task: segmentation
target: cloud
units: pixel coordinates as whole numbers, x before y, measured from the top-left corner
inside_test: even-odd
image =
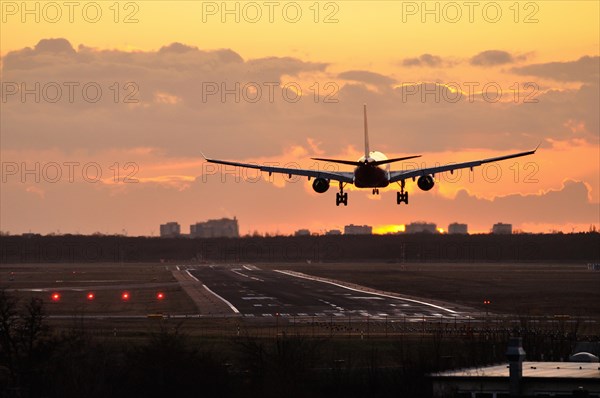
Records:
[[[75,51],[69,41],[63,38],[59,38],[57,39],[43,39],[39,41],[34,50],[35,51],[40,53],[45,52],[56,53],[60,53],[75,54]]]
[[[347,80],[379,86],[389,86],[395,83],[396,80],[387,76],[377,73],[369,71],[361,70],[354,70],[350,71],[346,71],[338,74],[338,78],[342,79]]]
[[[549,190],[541,193],[528,195],[516,194],[498,197],[491,200],[479,199],[469,195],[464,191],[460,192],[456,199],[465,205],[472,206],[472,211],[489,211],[489,220],[501,218],[518,224],[527,223],[561,223],[574,222],[585,223],[600,219],[600,209],[597,203],[589,202],[589,187],[581,181],[566,180],[560,189]],[[556,209],[564,209],[558,213]]]
[[[192,51],[198,51],[198,48],[193,46],[189,46],[178,42],[175,42],[171,44],[160,48],[159,53],[184,53]]]
[[[600,208],[598,204],[589,200],[589,187],[583,181],[565,180],[560,187],[533,194],[513,194],[495,197],[490,199],[480,198],[464,189],[459,191],[454,198],[443,198],[436,194],[436,188],[428,193],[419,192],[414,184],[408,187],[413,197],[410,210],[411,214],[408,220],[400,220],[405,223],[421,219],[431,221],[444,228],[450,223],[455,221],[469,224],[470,231],[489,231],[496,222],[512,223],[514,228],[519,228],[523,225],[541,224],[559,226],[571,223],[587,225],[597,223],[600,218]]]
[[[471,65],[489,67],[487,66],[491,66],[502,65],[512,63],[517,61],[524,60],[527,56],[515,56],[508,52],[500,50],[488,50],[479,53],[471,58],[470,63]]]
[[[575,61],[542,63],[543,64],[535,64],[512,68],[512,72],[517,74],[524,75],[535,76],[552,79],[558,81],[573,81],[594,83],[597,87],[600,76],[600,56],[584,56]]]
[[[437,67],[442,66],[443,62],[442,57],[426,53],[418,57],[414,58],[406,58],[402,61],[402,65],[411,67],[412,66],[418,66]]]
[[[115,148],[128,149],[144,145],[161,149],[166,157],[197,156],[200,149],[214,156],[237,158],[278,155],[283,147],[305,143],[307,135],[318,139],[323,153],[333,153],[341,147],[360,143],[361,108],[363,103],[368,103],[374,146],[387,151],[438,151],[468,147],[500,150],[529,147],[544,139],[581,138],[594,145],[598,142],[599,116],[597,110],[600,105],[597,87],[590,83],[575,89],[549,90],[521,88],[519,101],[514,102],[514,90],[506,84],[502,86],[502,97],[499,103],[490,102],[481,92],[483,82],[476,87],[470,99],[468,87],[457,79],[458,87],[435,81],[424,81],[396,86],[395,78],[369,70],[348,70],[331,77],[328,62],[310,62],[290,57],[267,57],[246,60],[232,49],[204,50],[181,43],[173,43],[154,51],[128,51],[95,49],[82,45],[73,53],[70,43],[63,39],[51,39],[36,46],[8,53],[3,64],[3,82],[24,83],[27,89],[55,82],[63,91],[59,102],[36,101],[32,93],[24,100],[18,91],[3,104],[2,123],[3,149],[39,149],[59,146],[67,152],[82,149],[94,152]],[[90,83],[99,85],[102,91],[101,99],[94,103],[83,98],[84,86]],[[76,82],[74,102],[68,101],[69,91],[66,82]],[[538,103],[523,103],[526,95],[531,95]],[[373,85],[387,90],[372,90],[364,85]],[[301,89],[302,97],[288,87]]]
[[[283,88],[282,84],[299,85],[299,76],[305,73],[321,73],[327,68],[327,63],[307,62],[293,57],[269,57],[245,60],[232,49],[203,50],[180,43],[169,44],[156,51],[141,51],[101,50],[80,45],[76,52],[66,39],[41,40],[35,47],[9,52],[3,60],[2,79],[18,89],[3,105],[3,147],[22,148],[44,148],[56,146],[69,150],[85,148],[95,151],[113,147],[132,148],[146,141],[150,146],[164,148],[167,154],[181,154],[182,149],[197,154],[198,148],[220,148],[223,154],[233,140],[241,147],[277,151],[279,143],[275,140],[267,141],[274,146],[261,145],[257,138],[262,134],[279,134],[269,126],[281,126],[282,131],[291,130],[285,125],[302,113],[294,112],[294,94]],[[317,95],[312,82],[301,85],[302,93],[310,99],[329,93],[323,87]],[[301,127],[297,127],[294,135],[299,136]]]

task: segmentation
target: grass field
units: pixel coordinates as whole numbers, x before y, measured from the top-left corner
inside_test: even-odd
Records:
[[[168,268],[162,264],[2,264],[0,268],[0,289],[8,289],[11,294],[21,298],[37,297],[45,300],[47,313],[53,315],[105,314],[112,315],[140,315],[154,313],[192,313],[196,311],[196,306],[177,282]],[[59,300],[51,300],[54,293],[60,294]],[[126,292],[130,295],[125,301],[121,295]],[[91,291],[95,299],[89,300],[87,296]],[[163,299],[158,299],[158,293],[163,293]]]

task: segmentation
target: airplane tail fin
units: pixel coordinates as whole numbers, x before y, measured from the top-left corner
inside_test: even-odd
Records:
[[[368,161],[369,165],[377,166],[391,163],[415,158],[422,156],[420,155],[415,155],[411,156],[388,159],[375,161],[374,159],[370,159],[370,151],[368,133],[367,112],[367,108],[365,103],[364,106],[364,146],[365,152],[364,157],[365,161],[363,162],[345,160],[324,158],[312,158],[310,159],[321,161],[343,164],[348,165],[359,166],[363,165]]]
[[[365,103],[364,106],[364,139],[365,159],[369,159],[370,152],[368,134],[367,112],[367,107]]]

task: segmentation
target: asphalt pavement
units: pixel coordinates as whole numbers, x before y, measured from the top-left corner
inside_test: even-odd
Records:
[[[351,316],[370,317],[374,319],[383,319],[387,317],[402,317],[414,319],[451,318],[467,315],[457,312],[450,307],[419,299],[407,298],[344,285],[335,281],[325,281],[302,274],[273,270],[264,270],[252,265],[203,265],[201,266],[180,266],[205,286],[205,288],[229,306],[231,312],[247,317],[346,317]]]

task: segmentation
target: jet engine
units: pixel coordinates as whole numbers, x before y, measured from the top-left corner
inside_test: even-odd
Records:
[[[433,188],[434,184],[434,178],[430,175],[423,175],[417,180],[417,184],[420,189],[424,191],[428,191]]]
[[[325,192],[329,189],[330,183],[328,179],[320,178],[316,178],[313,182],[312,186],[315,192],[319,193],[323,193]]]

